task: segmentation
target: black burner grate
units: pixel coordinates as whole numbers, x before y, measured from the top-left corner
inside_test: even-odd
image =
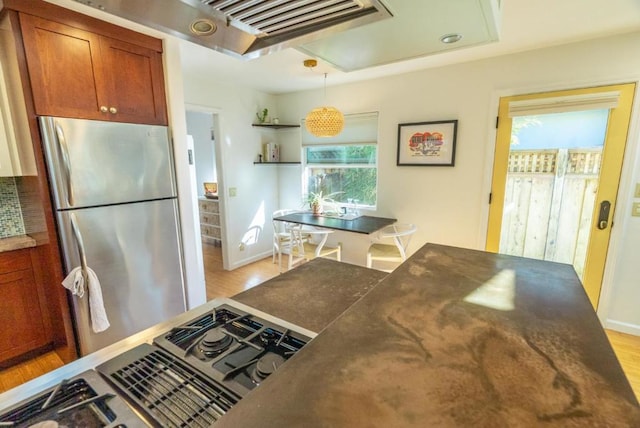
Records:
[[[249,315],[239,315],[225,309],[221,309],[207,314],[183,326],[173,328],[164,338],[169,342],[186,351],[209,330],[215,328],[223,327],[229,332],[243,338],[252,334],[256,331],[262,328],[262,324],[251,319]]]
[[[105,374],[128,394],[133,400],[150,414],[161,427],[208,427],[238,402],[239,398],[178,359],[150,345],[144,344],[100,366],[96,369]]]
[[[258,378],[252,377],[259,359],[269,353],[279,354],[285,361],[296,353],[311,339],[298,331],[285,328],[276,319],[262,318],[258,315],[225,304],[217,307],[211,312],[200,316],[153,339],[154,344],[185,362],[224,388],[242,397],[262,382],[267,375]]]
[[[217,324],[212,313],[206,315],[185,327],[178,327],[173,329],[167,336],[170,341],[185,350],[192,342],[192,341]]]
[[[27,427],[42,421],[53,421],[58,422],[60,426],[81,426],[89,428],[96,427],[104,427],[117,417],[105,402],[108,398],[103,399],[81,407],[76,410],[61,413],[60,409],[73,407],[79,403],[89,402],[98,395],[92,387],[83,379],[78,379],[61,385],[53,391],[48,392],[35,398],[7,413],[0,415],[0,426]]]

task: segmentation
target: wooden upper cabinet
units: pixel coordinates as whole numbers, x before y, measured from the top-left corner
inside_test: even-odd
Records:
[[[76,117],[90,119],[102,119],[99,99],[104,97],[107,91],[103,86],[103,69],[100,51],[100,41],[98,36],[91,33],[29,15],[20,14],[20,21],[25,47],[30,80],[37,114],[51,116]]]
[[[109,109],[114,108],[118,111],[114,115],[118,121],[138,123],[166,124],[166,102],[165,98],[162,59],[161,54],[150,49],[107,37],[101,37],[101,50],[108,77],[109,91],[107,95]]]
[[[20,22],[36,113],[38,115],[166,125],[167,121],[161,53],[148,48],[107,37],[84,30],[20,12]]]

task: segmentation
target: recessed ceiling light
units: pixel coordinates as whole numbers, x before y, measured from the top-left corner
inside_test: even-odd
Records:
[[[455,43],[462,39],[462,35],[457,33],[453,33],[451,34],[447,34],[442,36],[440,39],[441,42],[446,44],[450,44]]]
[[[197,19],[191,23],[190,27],[190,31],[194,34],[200,36],[207,36],[212,34],[216,32],[217,28],[216,24],[211,21],[207,19]]]

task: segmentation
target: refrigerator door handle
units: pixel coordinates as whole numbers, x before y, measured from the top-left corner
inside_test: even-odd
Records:
[[[55,130],[57,137],[58,147],[62,157],[64,170],[67,194],[67,200],[69,205],[73,207],[74,203],[73,188],[71,182],[71,167],[69,155],[68,148],[65,135],[61,125],[56,121],[55,124]]]
[[[77,243],[80,260],[82,276],[86,284],[87,278],[87,267],[86,254],[81,234],[77,225],[75,213],[70,213],[70,221],[73,234]]]

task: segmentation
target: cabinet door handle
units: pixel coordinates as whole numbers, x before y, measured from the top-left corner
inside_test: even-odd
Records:
[[[100,108],[100,112],[105,113],[106,113],[110,110],[105,106],[101,106]]]
[[[77,225],[75,213],[70,213],[70,220],[73,234],[75,238],[78,248],[80,259],[81,271],[86,285],[87,275],[87,265],[86,254],[81,234]]]
[[[111,114],[115,114],[117,113],[117,109],[115,107],[111,107],[110,106],[109,111]]]
[[[71,166],[66,139],[64,132],[60,124],[56,122],[55,127],[58,145],[62,158],[64,170],[68,204],[73,207],[74,201],[73,189],[71,181]]]

